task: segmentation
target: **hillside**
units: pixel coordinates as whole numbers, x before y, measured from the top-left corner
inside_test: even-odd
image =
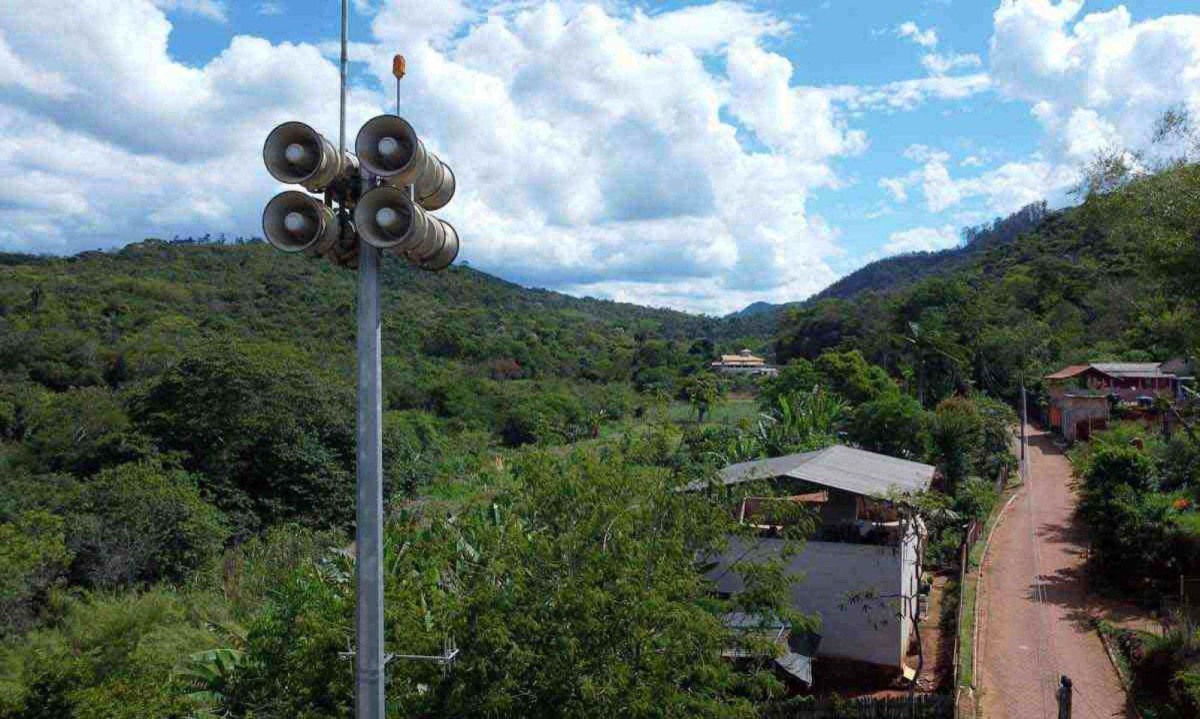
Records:
[[[1108,192],[1093,194],[1080,206],[1050,213],[1036,205],[990,226],[967,231],[965,246],[939,253],[905,256],[874,263],[847,277],[782,317],[776,347],[778,358],[813,357],[830,348],[859,349],[871,360],[939,396],[967,384],[1013,398],[1019,373],[1035,376],[1054,365],[1097,358],[1158,359],[1195,352],[1198,342],[1195,281],[1200,237],[1200,167],[1182,164],[1150,176],[1131,178]]]
[[[963,229],[964,240],[962,246],[934,252],[912,252],[888,257],[871,262],[841,278],[807,300],[778,304],[757,302],[730,316],[746,320],[750,318],[760,321],[768,314],[776,323],[785,311],[829,299],[850,299],[862,293],[888,293],[900,290],[929,277],[946,275],[967,267],[991,248],[1011,243],[1022,233],[1032,229],[1048,215],[1045,202],[1030,205],[1004,218],[998,218],[992,222]]]
[[[102,383],[119,363],[130,373],[154,372],[147,355],[206,336],[227,334],[291,344],[321,355],[323,363],[349,368],[353,346],[354,275],[323,263],[280,253],[261,243],[231,245],[175,243],[147,240],[110,253],[89,252],[67,259],[9,255],[0,258],[0,369],[10,377],[27,374],[53,389]],[[578,298],[546,290],[528,289],[461,265],[439,274],[420,272],[386,259],[383,274],[384,354],[412,359],[435,359],[475,370],[500,360],[520,365],[511,371],[521,377],[558,377],[597,380],[628,379],[638,344],[653,340],[678,343],[685,349],[696,341],[740,343],[735,322],[603,300]],[[66,357],[58,350],[65,345],[78,348]]]

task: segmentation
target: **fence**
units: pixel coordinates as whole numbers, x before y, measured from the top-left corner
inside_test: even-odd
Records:
[[[837,699],[825,699],[780,707],[767,713],[765,719],[951,719],[954,714],[954,697],[945,695],[918,694],[913,697]]]

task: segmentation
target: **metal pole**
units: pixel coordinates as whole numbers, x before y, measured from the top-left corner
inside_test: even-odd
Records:
[[[359,238],[357,305],[357,404],[356,511],[356,633],[355,664],[356,670],[355,719],[385,719],[383,548],[381,357],[381,319],[379,281],[379,250]],[[339,162],[345,155],[349,0],[341,0],[340,104],[339,109]],[[374,179],[364,171],[362,177],[364,191]]]
[[[357,616],[356,627],[356,719],[384,719],[384,623],[382,454],[381,357],[381,317],[378,275],[380,259],[379,250],[360,239],[358,275],[357,330],[358,388],[357,441],[357,518],[356,541]]]
[[[1024,383],[1024,379],[1022,375],[1021,386],[1021,421],[1020,425],[1021,439],[1021,462],[1024,463],[1026,459],[1026,446],[1027,440],[1026,436],[1027,414],[1026,389]]]

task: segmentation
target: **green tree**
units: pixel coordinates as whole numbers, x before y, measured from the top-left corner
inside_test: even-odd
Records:
[[[843,352],[826,352],[819,356],[814,363],[814,367],[832,391],[852,404],[858,404],[876,399],[885,392],[896,389],[895,383],[881,367],[869,363],[860,351],[852,350]]]
[[[724,394],[723,382],[716,375],[706,372],[702,372],[691,376],[684,380],[681,387],[681,391],[696,414],[698,422],[703,423],[714,405],[720,402]]]
[[[0,640],[28,628],[45,598],[46,593],[64,579],[71,556],[66,544],[63,519],[47,512],[35,510],[18,514],[12,521],[0,523]]]
[[[0,645],[0,719],[143,719],[147,717],[188,717],[196,706],[186,697],[187,687],[177,683],[174,674],[179,661],[195,652],[218,647],[223,639],[210,628],[226,619],[217,609],[172,591],[163,590],[117,596],[98,595],[66,600],[61,621],[56,626],[34,630],[21,641]]]
[[[848,405],[836,395],[818,386],[806,392],[788,396],[780,396],[775,407],[769,413],[762,415],[757,426],[756,437],[760,452],[767,457],[775,457],[793,453],[813,450],[832,444],[836,439],[837,433],[848,413]]]
[[[513,468],[514,489],[447,518],[439,511],[403,514],[387,528],[388,638],[397,652],[440,655],[452,638],[458,650],[452,672],[421,662],[393,662],[388,675],[388,697],[412,716],[645,717],[756,717],[753,700],[780,694],[784,688],[767,672],[738,675],[720,655],[730,638],[720,621],[720,603],[710,598],[699,558],[715,550],[735,527],[726,508],[697,493],[683,493],[665,471],[634,471],[620,454],[579,450],[568,455],[536,452],[525,455]],[[337,659],[353,624],[352,566],[334,562],[308,567],[281,584],[269,608],[249,632],[245,661],[228,688],[225,708],[236,717],[256,713],[283,716],[328,717],[343,715],[352,704],[353,671]],[[770,590],[779,583],[763,580],[752,599],[759,610],[786,612],[787,593]]]
[[[923,458],[927,452],[928,436],[927,431],[928,417],[917,399],[896,391],[892,391],[854,407],[848,429],[849,438],[864,449],[893,456],[915,459]]]
[[[306,356],[285,346],[213,343],[200,346],[133,400],[133,417],[164,451],[181,453],[184,468],[200,475],[204,495],[227,513],[239,535],[265,524],[292,518],[314,526],[348,526],[354,507],[345,499],[353,495],[354,436],[350,413],[354,405],[352,393],[342,378],[319,371]]]
[[[70,510],[66,541],[76,556],[71,571],[77,581],[98,588],[161,581],[179,582],[219,553],[228,533],[219,511],[202,500],[195,479],[182,471],[165,469],[155,462],[139,462],[105,470],[81,486],[78,498]]]
[[[983,443],[983,421],[974,403],[966,397],[952,397],[939,402],[930,424],[930,432],[934,456],[946,483],[946,493],[953,496],[958,488],[973,471],[974,457]]]
[[[788,396],[812,392],[817,385],[822,384],[824,380],[809,361],[801,358],[794,359],[780,369],[779,374],[763,381],[758,397],[760,406],[766,412],[778,406],[778,398],[782,396]]]
[[[38,471],[49,472],[63,471],[78,474],[91,474],[106,466],[138,459],[152,453],[147,440],[134,431],[120,402],[107,388],[87,387],[58,393],[24,395],[23,414],[24,449],[28,463]]]

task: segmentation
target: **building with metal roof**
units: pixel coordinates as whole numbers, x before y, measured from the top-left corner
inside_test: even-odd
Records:
[[[1183,400],[1187,383],[1192,381],[1190,362],[1178,359],[1165,362],[1093,362],[1065,367],[1044,377],[1049,398],[1048,423],[1069,440],[1086,439],[1092,431],[1104,428],[1109,420],[1110,403],[1122,403],[1148,409],[1160,398],[1172,401]]]
[[[765,496],[744,497],[733,510],[741,523],[757,529],[756,537],[731,537],[728,549],[717,558],[709,575],[719,593],[732,596],[745,589],[736,563],[776,557],[784,561],[790,576],[803,577],[790,588],[792,609],[821,616],[822,638],[818,657],[866,662],[902,670],[916,610],[918,551],[923,528],[919,518],[901,517],[890,497],[928,490],[936,474],[933,466],[841,445],[835,445],[816,451],[735,464],[721,470],[715,483],[693,483],[686,488],[693,491],[712,486],[729,486],[764,479],[774,490]],[[819,525],[799,553],[789,554],[782,530],[798,516],[779,508],[798,506],[815,510]],[[891,620],[881,623],[866,620],[861,611],[845,612],[847,597],[857,594],[905,599],[889,599],[877,611]],[[793,666],[795,676],[808,676],[812,667],[801,651]],[[801,511],[799,517],[812,517],[809,512]]]
[[[833,445],[820,450],[734,464],[726,467],[719,472],[720,484],[729,485],[761,479],[789,478],[868,497],[880,497],[895,493],[911,493],[924,491],[929,488],[935,473],[935,466],[841,445]],[[702,482],[690,484],[689,489],[700,489],[707,485]]]

